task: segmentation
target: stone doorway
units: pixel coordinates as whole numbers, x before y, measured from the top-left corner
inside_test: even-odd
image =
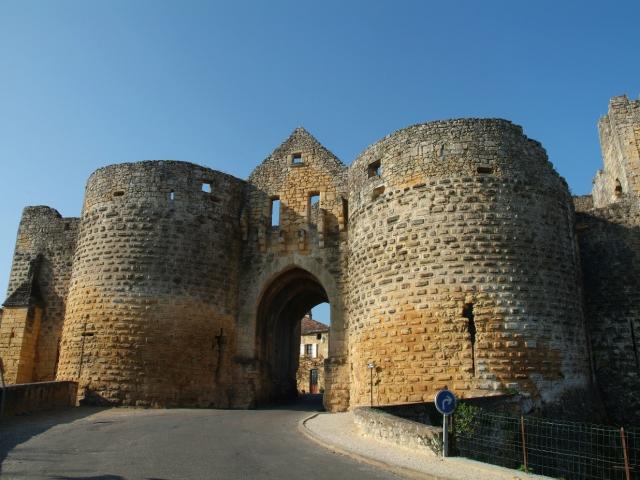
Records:
[[[297,267],[283,272],[272,280],[264,291],[257,310],[256,335],[256,355],[259,372],[259,394],[256,400],[260,404],[277,403],[289,400],[297,396],[297,384],[296,377],[300,356],[300,323],[305,314],[318,304],[330,301],[326,291],[316,276],[305,270]]]
[[[319,392],[318,385],[318,369],[311,369],[310,371],[309,388],[309,393],[312,394],[316,394]]]

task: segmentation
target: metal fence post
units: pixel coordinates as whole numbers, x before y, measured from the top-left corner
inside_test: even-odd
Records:
[[[520,418],[521,432],[522,442],[523,456],[524,472],[528,474],[528,463],[526,447],[525,433],[525,429],[524,418],[522,414]]]
[[[621,426],[620,431],[621,440],[623,451],[624,460],[625,474],[626,480],[631,480],[630,469],[626,439],[623,426],[622,428]]]

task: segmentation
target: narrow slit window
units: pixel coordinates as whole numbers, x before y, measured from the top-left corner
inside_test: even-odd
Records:
[[[376,177],[380,177],[381,175],[381,161],[379,160],[369,164],[367,169],[368,175],[369,178]]]
[[[476,328],[473,310],[473,303],[469,303],[464,305],[463,309],[462,316],[467,319],[467,327],[469,335],[469,340],[471,345],[472,367],[473,375],[476,376],[475,354],[476,332]]]
[[[116,191],[113,193],[113,197],[119,197],[124,196],[124,191]]]
[[[294,153],[292,156],[292,162],[290,162],[294,165],[302,165],[303,163],[302,153]]]
[[[345,227],[348,223],[348,200],[344,198],[342,198],[342,207],[344,223]]]
[[[175,192],[173,191],[172,190],[169,194],[169,201],[173,202],[175,199]]]
[[[280,225],[280,199],[277,197],[271,199],[271,225],[272,227],[276,227]]]
[[[477,169],[477,173],[480,174],[492,174],[493,172],[493,168],[489,166],[478,166]]]
[[[202,191],[203,192],[208,193],[212,193],[212,184],[209,182],[203,182],[201,187]]]

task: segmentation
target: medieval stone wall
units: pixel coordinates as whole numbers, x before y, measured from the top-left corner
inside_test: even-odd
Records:
[[[238,266],[240,254],[240,213],[245,183],[222,173],[184,162],[160,161],[115,165],[100,169],[90,177],[86,189],[62,339],[58,379],[78,380],[80,395],[93,402],[112,402],[126,405],[191,406],[229,406],[233,401],[230,388],[237,308]]]
[[[540,144],[523,136],[522,129],[504,120],[463,119],[415,125],[395,132],[369,147],[348,167],[300,127],[243,181],[187,162],[153,161],[107,166],[89,177],[81,219],[65,219],[48,207],[25,208],[18,235],[7,301],[0,323],[0,356],[12,360],[16,378],[78,380],[80,397],[90,402],[153,406],[206,406],[246,408],[295,394],[301,317],[319,302],[331,304],[331,329],[328,356],[324,361],[325,405],[331,412],[370,403],[370,361],[375,363],[373,397],[376,404],[431,401],[436,390],[447,386],[462,398],[516,390],[547,406],[590,388],[590,348],[593,353],[592,368],[607,402],[620,397],[626,413],[618,419],[638,418],[638,315],[637,308],[640,206],[640,103],[616,96],[600,126],[605,169],[595,180],[593,195],[571,199],[566,183],[554,170]],[[275,200],[280,204],[278,222],[272,215]],[[574,210],[578,212],[579,249]]]
[[[331,387],[325,395],[325,402],[333,409],[347,409],[349,388],[346,375],[339,376],[339,370],[346,368],[345,326],[343,321],[342,292],[344,283],[347,203],[345,165],[303,129],[298,127],[249,177],[243,222],[244,228],[241,273],[244,302],[241,306],[239,321],[239,356],[244,359],[239,373],[238,389],[247,386],[247,376],[253,380],[246,395],[247,401],[267,401],[279,395],[296,391],[295,377],[299,340],[295,328],[302,316],[317,304],[326,301],[331,303],[331,325],[330,362],[335,365]],[[293,371],[293,385],[282,385],[276,379],[279,374],[265,375],[266,371]],[[272,203],[275,199],[280,202],[279,223],[272,226]],[[288,361],[275,358],[283,349],[292,353]],[[286,273],[295,267],[305,271],[300,275]],[[318,201],[315,206],[312,201],[317,195]]]
[[[79,218],[64,218],[54,209],[44,206],[34,206],[24,208],[18,230],[8,290],[8,297],[27,283],[34,281],[38,290],[38,295],[43,304],[43,315],[39,322],[39,333],[32,339],[35,356],[32,360],[32,368],[28,369],[29,373],[21,377],[22,381],[43,381],[55,379],[59,343],[64,319],[69,282],[78,231]],[[11,328],[7,320],[0,330],[7,337],[6,342],[0,339],[5,348],[9,348],[9,338],[18,333],[16,329],[24,329],[25,325],[13,323]],[[29,304],[25,303],[11,308],[21,307],[25,309],[23,318],[27,318]],[[31,268],[38,268],[35,280],[30,278]],[[20,314],[13,311],[11,317],[15,320]],[[5,356],[9,353],[4,351]]]
[[[531,394],[536,401],[556,402],[566,390],[587,388],[589,375],[579,277],[579,264],[573,228],[574,220],[567,185],[553,169],[539,143],[525,138],[520,128],[504,120],[453,120],[413,126],[392,134],[365,150],[350,167],[349,190],[349,286],[347,290],[351,375],[351,406],[369,404],[369,361],[375,361],[374,404],[431,401],[436,390],[447,386],[461,396],[484,395],[512,389]]]
[[[611,98],[607,115],[601,118],[598,124],[604,166],[603,170],[599,171],[594,179],[593,190],[594,208],[600,208],[620,200],[624,196],[630,194],[636,196],[640,195],[640,100],[630,101],[625,95]]]
[[[577,214],[577,226],[584,279],[586,318],[596,380],[611,419],[621,424],[638,424],[640,420],[640,223],[640,204],[635,199],[626,199],[603,208]]]

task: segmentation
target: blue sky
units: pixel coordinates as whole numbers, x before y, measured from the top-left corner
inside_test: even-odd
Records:
[[[47,204],[67,216],[79,216],[85,182],[92,171],[107,164],[148,159],[176,159],[192,161],[245,178],[297,125],[303,125],[348,165],[367,146],[392,131],[417,122],[456,117],[505,117],[523,126],[527,135],[542,142],[558,172],[566,178],[574,194],[589,193],[592,176],[601,164],[596,125],[611,96],[625,93],[636,99],[640,91],[638,19],[640,2],[540,1],[305,1],[219,2],[142,0],[78,1],[5,1],[0,2],[0,165],[2,189],[0,243],[0,290],[5,292],[20,212],[25,205]]]

